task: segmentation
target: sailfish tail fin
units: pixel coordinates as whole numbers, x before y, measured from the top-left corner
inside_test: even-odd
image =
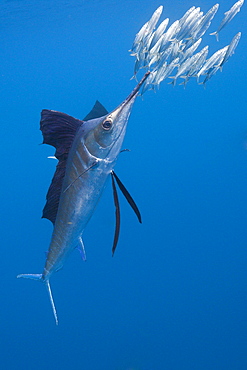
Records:
[[[58,324],[58,318],[55,305],[53,298],[51,289],[50,284],[48,279],[47,281],[46,279],[45,284],[47,288],[51,304],[55,320],[56,324],[57,326]]]
[[[30,279],[39,280],[43,281],[46,286],[49,296],[49,297],[51,304],[53,312],[53,313],[55,320],[57,326],[58,324],[58,318],[54,301],[52,294],[51,288],[50,286],[49,279],[45,280],[42,279],[42,274],[20,274],[16,276],[18,277],[16,278],[26,278]]]
[[[17,275],[17,278],[26,278],[36,280],[41,280],[42,278],[42,274],[21,274]]]

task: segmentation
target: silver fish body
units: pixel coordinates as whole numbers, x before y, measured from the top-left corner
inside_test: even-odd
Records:
[[[160,38],[161,36],[165,31],[169,22],[169,18],[166,18],[165,20],[161,22],[161,23],[158,27],[156,31],[154,32],[152,40],[150,44],[149,49],[151,50],[152,48]]]
[[[177,78],[181,76],[192,69],[196,64],[202,53],[204,53],[204,49],[202,49],[202,51],[186,59],[183,63],[179,65],[178,70],[175,76],[169,77],[173,79],[172,84],[175,85],[176,83]]]
[[[163,6],[159,6],[153,14],[149,21],[148,22],[148,31],[150,32],[154,31],[153,30],[156,26],[157,22],[158,22],[163,10]]]
[[[168,29],[164,35],[163,33],[162,41],[160,47],[159,52],[162,52],[169,46],[172,39],[176,37],[176,35],[180,28],[178,19],[177,21],[173,22],[171,26]]]
[[[206,82],[208,82],[211,78],[212,76],[216,74],[219,69],[221,69],[222,62],[226,54],[227,50],[227,48],[223,48],[226,50],[223,50],[221,54],[220,54],[216,64],[213,65],[207,72],[206,76],[204,80],[201,84],[203,84],[205,87]]]
[[[194,31],[192,35],[192,38],[195,40],[202,37],[210,26],[213,19],[215,15],[218,10],[219,6],[219,4],[217,3],[204,15],[198,24],[196,29],[194,29]]]
[[[200,76],[204,74],[212,67],[218,64],[222,57],[222,55],[225,55],[226,51],[228,47],[229,46],[225,46],[225,47],[215,52],[205,63],[202,67],[197,74],[197,80],[199,81]]]
[[[182,63],[194,53],[199,46],[202,40],[202,38],[201,38],[195,42],[191,47],[181,53],[181,55],[179,61],[180,65]]]
[[[218,36],[220,31],[233,19],[240,10],[244,2],[244,0],[239,0],[231,7],[229,11],[225,12],[225,15],[218,28],[215,32],[214,32],[209,35],[215,35],[218,42],[219,38]]]
[[[195,58],[194,62],[190,67],[190,68],[187,73],[185,79],[187,84],[189,78],[197,74],[197,70],[198,72],[203,65],[206,59],[208,52],[208,46],[205,46],[201,51],[196,54],[195,53]]]
[[[241,36],[241,32],[238,32],[233,38],[230,44],[229,45],[225,55],[220,65],[221,69],[223,66],[234,53],[237,46],[240,40]]]
[[[166,63],[158,70],[154,79],[152,83],[155,85],[157,85],[159,88],[159,84],[171,74],[174,69],[174,68],[178,66],[179,58],[175,58],[170,64],[166,64]]]
[[[185,20],[183,23],[180,19],[179,23],[180,29],[176,36],[176,39],[179,41],[185,38],[190,36],[190,33],[194,26],[202,17],[203,13],[201,12],[199,7],[193,10]]]
[[[58,320],[55,305],[53,299],[49,281],[53,273],[62,267],[68,255],[75,247],[79,246],[83,249],[82,234],[89,220],[93,213],[105,186],[107,180],[113,169],[120,151],[125,134],[130,113],[135,100],[141,87],[150,74],[148,71],[143,78],[129,96],[114,110],[110,113],[104,116],[86,121],[80,121],[59,112],[49,111],[47,115],[53,119],[49,119],[45,116],[43,120],[43,135],[48,139],[47,143],[56,147],[59,159],[59,163],[64,163],[62,158],[65,154],[61,152],[61,146],[65,136],[71,135],[70,127],[72,127],[75,121],[79,125],[69,150],[66,162],[65,175],[62,181],[62,186],[56,215],[54,224],[54,228],[43,272],[42,274],[21,274],[16,277],[30,278],[43,281],[47,287],[56,323],[58,325]],[[52,125],[47,137],[44,131]],[[61,122],[55,120],[54,115],[58,116]],[[52,138],[57,130],[55,142]],[[58,125],[63,125],[61,131]],[[52,220],[52,214],[51,217],[43,216]],[[52,187],[53,182],[47,194]]]

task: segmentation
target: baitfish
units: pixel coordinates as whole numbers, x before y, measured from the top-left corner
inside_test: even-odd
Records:
[[[189,70],[187,71],[185,76],[179,76],[183,78],[184,78],[184,82],[183,82],[179,85],[184,85],[184,87],[185,87],[190,78],[196,75],[196,73],[200,70],[204,63],[208,54],[208,45],[207,45],[198,53],[196,54],[197,56],[194,61]]]
[[[222,61],[220,65],[221,70],[223,66],[234,53],[237,46],[241,37],[241,32],[238,32],[233,38],[230,44]]]
[[[184,22],[179,21],[180,29],[176,36],[176,39],[179,41],[186,38],[189,35],[195,24],[197,22],[202,18],[202,12],[200,12],[200,7],[198,7],[191,12]]]
[[[215,15],[218,10],[219,6],[219,4],[216,4],[206,13],[198,24],[198,26],[193,32],[192,38],[195,39],[197,39],[203,36],[209,27]]]
[[[202,40],[202,38],[200,38],[200,39],[196,41],[193,45],[183,52],[182,51],[182,56],[179,60],[180,64],[182,63],[194,53],[199,46]]]
[[[215,35],[218,42],[219,40],[219,32],[231,21],[240,10],[244,2],[244,0],[239,0],[231,7],[229,11],[225,12],[225,16],[221,22],[218,28],[215,32],[209,34],[211,35]]]
[[[48,219],[53,223],[54,228],[44,268],[43,274],[19,274],[17,278],[28,278],[42,281],[46,285],[51,303],[56,324],[58,324],[58,318],[50,286],[50,279],[53,273],[61,269],[67,257],[72,250],[79,247],[84,257],[85,255],[82,234],[95,209],[108,177],[112,178],[114,201],[116,212],[116,225],[112,251],[113,255],[116,248],[120,227],[120,212],[115,180],[141,223],[141,215],[133,199],[113,170],[122,145],[132,107],[140,89],[150,74],[148,71],[128,97],[115,109],[109,114],[99,102],[83,121],[74,118],[66,114],[49,110],[43,110],[41,114],[41,129],[45,144],[53,145],[56,149],[55,156],[59,161],[47,195],[47,201],[43,211],[43,217]]]
[[[151,50],[152,48],[156,43],[159,39],[160,37],[165,31],[169,22],[169,18],[166,18],[165,20],[161,22],[161,23],[155,32],[154,31],[153,37],[150,44],[149,49]]]
[[[148,90],[154,90],[166,77],[173,78],[172,84],[175,85],[176,80],[179,76],[185,79],[182,85],[186,85],[189,80],[198,73],[197,83],[201,74],[207,74],[210,69],[210,78],[220,69],[221,70],[223,65],[232,55],[238,44],[241,34],[240,32],[232,40],[224,57],[221,49],[216,52],[207,60],[206,59],[208,52],[208,46],[202,50],[202,54],[194,54],[202,40],[202,37],[206,32],[210,26],[213,19],[219,8],[219,4],[217,3],[209,9],[205,16],[199,7],[192,6],[180,19],[173,22],[165,33],[169,19],[167,18],[158,25],[157,31],[151,31],[152,27],[147,28],[150,21],[143,26],[146,30],[146,35],[138,45],[138,52],[132,53],[136,58],[134,70],[134,78],[138,80],[137,74],[141,68],[147,68],[151,73],[149,77],[146,81],[141,91],[141,96]],[[243,4],[244,0],[239,0],[229,11],[225,13],[225,17],[221,24],[220,28],[214,33],[217,37],[217,32],[225,26],[237,13]],[[161,11],[160,6],[154,13],[150,20],[160,18]],[[169,74],[177,67],[177,71],[175,74],[175,78]],[[178,57],[177,64],[173,67],[172,61]],[[221,64],[219,69],[214,64],[216,61]],[[134,44],[136,44],[136,40],[139,36],[135,38]],[[142,27],[138,34],[142,33]]]
[[[228,46],[225,46],[225,47],[219,50],[212,55],[205,63],[202,67],[197,74],[197,81],[199,81],[200,76],[204,74],[206,74],[207,71],[214,66],[218,65],[219,64],[219,60],[222,61],[222,55],[226,55],[225,54],[227,50]]]

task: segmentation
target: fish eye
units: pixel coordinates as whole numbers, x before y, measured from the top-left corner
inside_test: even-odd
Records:
[[[105,130],[110,130],[112,126],[112,120],[110,119],[105,119],[107,120],[103,121],[102,126]]]

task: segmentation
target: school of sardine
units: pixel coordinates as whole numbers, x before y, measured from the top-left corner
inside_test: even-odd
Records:
[[[209,46],[203,47],[199,52],[195,53],[201,44],[202,38],[210,26],[213,19],[219,8],[219,4],[215,4],[205,15],[200,8],[193,6],[184,14],[180,20],[176,20],[168,27],[169,21],[169,17],[162,21],[157,28],[156,28],[163,10],[163,6],[158,7],[148,22],[147,21],[136,35],[134,42],[130,51],[132,56],[136,58],[133,78],[137,78],[137,73],[141,70],[147,70],[151,72],[144,84],[140,93],[142,95],[148,90],[155,89],[161,82],[167,78],[173,79],[171,84],[175,85],[179,77],[184,81],[179,84],[185,86],[192,77],[196,77],[199,84],[205,85],[218,70],[222,70],[223,66],[233,54],[239,42],[242,32],[238,32],[233,38],[229,45],[222,48],[217,51],[207,59],[209,51]],[[245,0],[239,0],[227,11],[217,30],[209,35],[215,35],[218,42],[219,39],[219,33],[235,16],[240,10]],[[203,81],[199,81],[201,76],[203,76]],[[175,69],[175,75],[171,75]]]

